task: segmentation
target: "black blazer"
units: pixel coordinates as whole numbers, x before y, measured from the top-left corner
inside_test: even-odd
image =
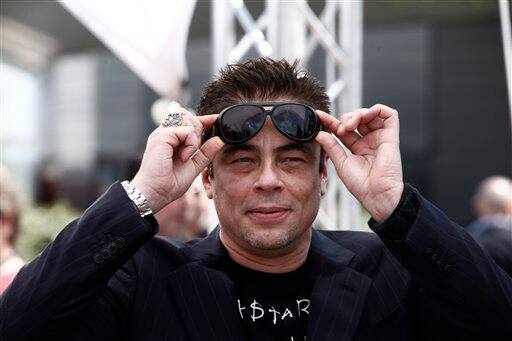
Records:
[[[24,267],[0,299],[0,340],[46,339],[85,340],[245,340],[237,308],[234,284],[220,268],[228,254],[220,242],[217,229],[206,238],[183,244],[154,236],[154,226],[143,221],[120,185],[116,183],[78,219],[67,226],[51,244],[32,262]],[[414,203],[416,211],[412,224],[402,231],[393,227],[374,227],[378,234],[345,231],[327,232],[314,230],[310,253],[315,281],[312,294],[307,340],[338,340],[477,339],[485,340],[504,339],[512,335],[512,281],[462,228],[450,221],[436,208],[411,189],[394,214],[395,226],[405,226],[400,211]]]

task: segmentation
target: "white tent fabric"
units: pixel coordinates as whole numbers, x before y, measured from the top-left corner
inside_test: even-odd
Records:
[[[161,96],[174,99],[180,95],[181,82],[188,78],[185,56],[189,28],[196,0],[148,0],[144,1],[136,0],[59,0],[59,2],[114,53],[121,60],[150,87]]]

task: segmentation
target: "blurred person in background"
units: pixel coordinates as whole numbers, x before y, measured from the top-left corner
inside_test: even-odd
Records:
[[[14,249],[14,244],[19,231],[19,216],[20,212],[19,195],[17,188],[10,178],[5,167],[0,165],[0,294],[7,288],[23,265],[24,261],[17,255]]]
[[[36,172],[35,179],[35,202],[39,205],[50,206],[56,203],[60,198],[60,190],[61,185],[54,155],[49,155],[44,157]]]
[[[479,185],[473,197],[472,201],[473,209],[477,217],[477,219],[467,227],[467,231],[471,234],[480,245],[487,249],[498,265],[499,265],[512,277],[512,183],[511,179],[503,176],[492,176],[483,180]]]
[[[199,176],[194,181],[191,186],[185,194],[165,207],[155,215],[160,227],[158,235],[168,237],[182,241],[188,241],[197,238],[206,237],[207,233],[207,222],[209,206],[208,200]]]

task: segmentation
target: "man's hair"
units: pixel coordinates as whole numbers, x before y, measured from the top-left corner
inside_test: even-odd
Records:
[[[218,114],[225,108],[236,104],[259,101],[265,102],[283,98],[310,106],[328,113],[330,112],[330,102],[325,89],[317,79],[298,67],[299,61],[295,60],[291,65],[286,59],[276,60],[265,58],[258,58],[242,63],[229,65],[222,69],[216,79],[205,86],[201,99],[197,108],[198,115]],[[203,142],[211,138],[211,129],[206,131],[203,137]]]
[[[503,214],[512,214],[512,180],[504,176],[491,176],[484,179],[479,185],[473,197],[473,205],[475,212],[479,217],[488,215]]]

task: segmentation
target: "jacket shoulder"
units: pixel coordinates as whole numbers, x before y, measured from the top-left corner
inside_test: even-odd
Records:
[[[189,261],[181,251],[182,248],[186,247],[190,243],[186,243],[166,237],[155,236],[150,240],[134,254],[131,260],[136,272],[140,276],[152,269],[160,269],[158,270],[163,276],[177,269]]]
[[[356,254],[350,264],[350,266],[364,273],[373,278],[380,272],[387,271],[404,274],[404,277],[408,277],[407,271],[399,262],[377,235],[373,232],[353,231],[320,231],[326,236],[336,243]]]
[[[403,304],[407,304],[406,303],[411,283],[411,277],[409,273],[398,261],[386,246],[375,233],[371,232],[353,231],[325,231],[323,234],[339,245],[351,251],[355,254],[348,266],[357,271],[364,274],[372,279],[371,289],[368,295],[367,302],[371,302],[367,308],[369,321],[374,325],[383,320]]]
[[[372,232],[356,231],[319,231],[323,234],[329,238],[336,243],[352,251],[357,254],[377,253],[381,253],[386,247],[384,244],[376,234]]]

